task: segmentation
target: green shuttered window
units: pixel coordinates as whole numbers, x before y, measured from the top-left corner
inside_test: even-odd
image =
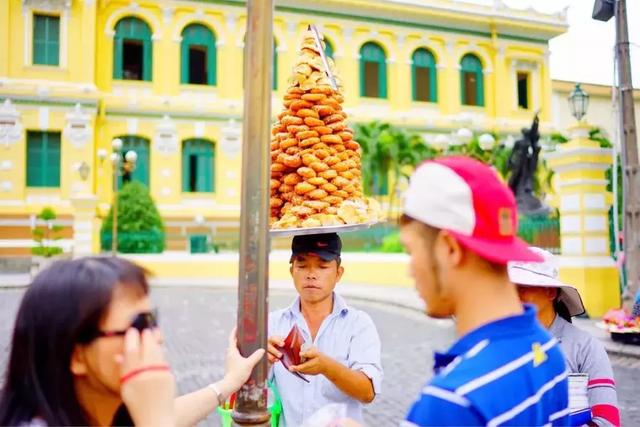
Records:
[[[147,24],[139,19],[131,17],[121,19],[115,26],[114,51],[114,61],[113,78],[124,80],[136,80],[151,81],[152,75],[152,41],[150,28]]]
[[[476,106],[484,106],[484,88],[482,64],[479,58],[472,54],[467,54],[462,58],[461,63],[460,81],[461,89],[461,102],[463,105]]]
[[[378,44],[371,42],[367,42],[362,47],[360,51],[360,96],[364,97],[383,98],[387,98],[387,73],[386,56],[384,50]]]
[[[36,65],[44,65],[59,66],[60,37],[60,18],[56,16],[34,14],[33,19],[33,57],[32,62]]]
[[[182,160],[182,192],[215,192],[215,158],[214,143],[210,141],[202,139],[191,139],[183,141]]]
[[[27,187],[60,187],[61,140],[61,134],[58,132],[49,132],[27,131]]]
[[[429,102],[437,102],[437,96],[436,63],[433,54],[428,50],[423,48],[419,48],[412,54],[412,98],[414,101]]]
[[[199,24],[193,24],[186,27],[182,32],[181,51],[181,83],[188,84],[216,85],[217,62],[216,40],[212,31],[203,25]]]

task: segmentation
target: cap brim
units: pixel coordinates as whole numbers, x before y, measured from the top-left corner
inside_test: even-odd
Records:
[[[509,276],[510,280],[515,284],[519,286],[530,287],[544,287],[557,288],[560,290],[559,301],[565,304],[571,316],[577,316],[585,313],[585,308],[578,291],[575,287],[552,278],[523,269],[510,267]]]
[[[461,244],[481,257],[489,261],[500,264],[506,264],[511,261],[536,262],[543,262],[544,260],[541,256],[530,250],[527,243],[516,237],[509,241],[500,241],[484,239],[472,236],[467,236],[451,230],[448,230]]]
[[[318,250],[315,250],[311,251],[305,251],[292,254],[292,258],[298,255],[313,255],[317,256],[323,260],[326,261],[331,261],[336,259],[340,257],[340,255],[336,254],[333,252]]]

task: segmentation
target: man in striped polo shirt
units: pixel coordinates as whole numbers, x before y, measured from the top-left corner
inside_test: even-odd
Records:
[[[445,353],[435,355],[435,375],[425,386],[403,422],[404,426],[457,425],[525,425],[529,426],[566,425],[568,418],[567,370],[556,340],[538,323],[534,307],[520,304],[515,286],[509,280],[506,263],[510,261],[542,261],[515,234],[517,227],[517,207],[512,193],[488,166],[467,157],[447,157],[423,163],[413,174],[405,199],[401,238],[411,258],[410,267],[420,297],[425,301],[427,315],[437,318],[455,317],[457,342]]]

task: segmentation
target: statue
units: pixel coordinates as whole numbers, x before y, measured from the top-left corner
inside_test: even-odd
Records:
[[[537,112],[530,129],[524,128],[522,130],[523,137],[515,142],[511,155],[508,160],[508,166],[511,172],[508,183],[516,198],[519,213],[530,216],[548,215],[550,211],[549,207],[543,204],[535,195],[533,191],[533,179],[537,169],[540,149],[539,140],[539,121]]]

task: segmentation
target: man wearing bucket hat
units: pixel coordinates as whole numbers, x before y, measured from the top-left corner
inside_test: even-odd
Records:
[[[538,312],[538,320],[559,341],[569,369],[574,374],[585,374],[589,376],[584,379],[584,387],[570,386],[570,401],[574,400],[576,404],[572,406],[571,424],[585,423],[579,412],[580,406],[590,408],[591,423],[598,425],[620,425],[620,418],[617,406],[617,398],[612,368],[604,347],[596,338],[574,326],[571,322],[572,317],[585,313],[585,309],[577,289],[558,280],[559,268],[556,258],[550,252],[537,248],[529,248],[543,258],[543,262],[510,262],[508,269],[510,280],[517,285],[520,298],[523,302],[536,305]],[[578,401],[580,396],[571,399],[573,391],[584,393],[585,387],[588,400],[583,406]]]
[[[512,193],[501,181],[492,169],[480,162],[466,157],[447,157],[423,163],[413,174],[405,199],[400,237],[410,256],[410,268],[419,295],[425,301],[427,315],[438,318],[455,317],[457,340],[447,352],[435,355],[435,375],[426,385],[407,415],[404,426],[451,425],[566,425],[568,418],[567,370],[556,340],[549,335],[537,321],[534,307],[520,304],[515,286],[509,280],[506,264],[510,261],[541,261],[540,257],[515,236],[517,225],[516,203]]]

